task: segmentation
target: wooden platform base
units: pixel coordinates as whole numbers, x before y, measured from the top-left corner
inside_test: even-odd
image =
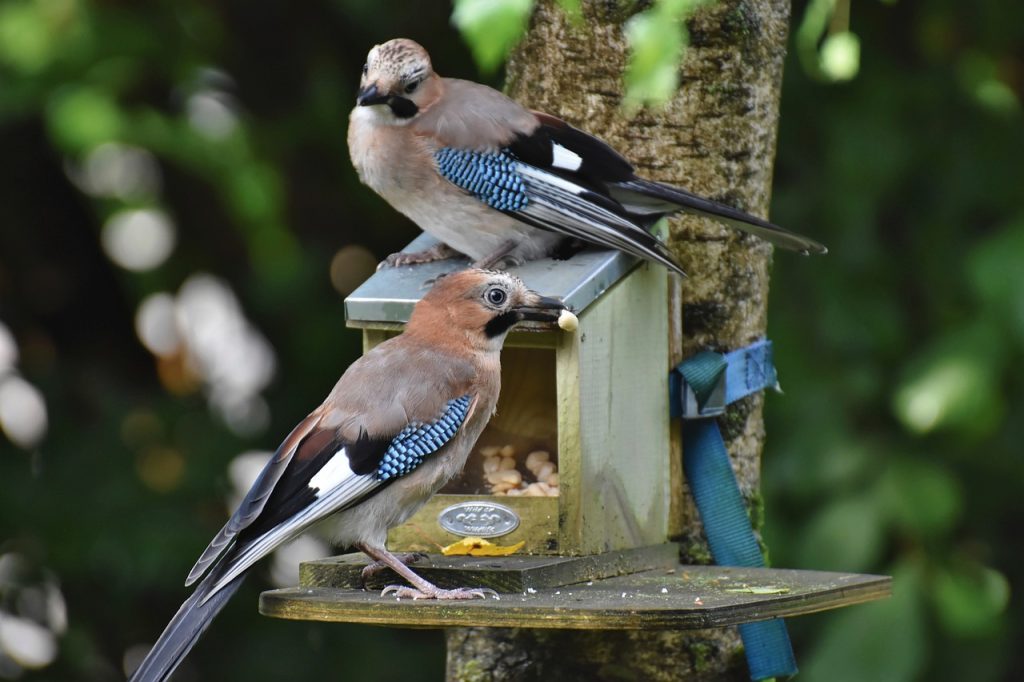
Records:
[[[885,576],[778,569],[758,569],[676,565],[602,579],[592,579],[569,585],[535,587],[529,580],[558,572],[558,567],[528,570],[530,561],[558,559],[550,557],[515,557],[487,559],[431,557],[414,569],[441,586],[457,586],[444,576],[479,576],[476,582],[458,582],[458,586],[474,587],[499,584],[489,579],[498,575],[496,565],[511,568],[499,582],[510,584],[506,575],[518,575],[516,591],[503,590],[500,597],[467,601],[418,601],[379,596],[379,585],[394,578],[385,574],[367,591],[356,588],[358,572],[366,561],[360,554],[304,564],[302,586],[265,592],[260,596],[260,613],[284,619],[365,623],[396,627],[432,627],[477,626],[586,629],[699,629],[805,614],[889,597],[892,578]]]
[[[469,586],[490,588],[500,593],[515,593],[585,582],[649,570],[673,568],[678,562],[679,548],[674,542],[660,545],[582,556],[517,555],[506,557],[484,557],[427,555],[412,565],[417,574],[440,587],[449,588]],[[361,572],[368,560],[362,553],[355,553],[300,564],[300,587],[362,588]],[[365,588],[370,591],[379,591],[387,585],[403,582],[392,570],[384,570],[367,581]]]

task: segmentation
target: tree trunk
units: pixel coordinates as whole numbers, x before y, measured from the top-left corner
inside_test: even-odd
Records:
[[[776,139],[779,95],[789,16],[787,0],[723,0],[699,12],[689,23],[691,44],[680,72],[681,90],[663,110],[645,110],[628,120],[620,109],[626,53],[623,24],[639,5],[622,0],[583,0],[584,24],[575,28],[552,0],[539,0],[528,34],[508,64],[508,94],[533,108],[561,116],[574,125],[602,136],[634,163],[640,175],[680,186],[762,216],[768,207]],[[465,628],[448,630],[448,681],[452,682],[556,680],[560,682],[616,680],[747,680],[741,644],[734,628],[678,632],[627,632]],[[709,221],[687,217],[671,221],[670,247],[690,276],[676,284],[670,314],[674,322],[671,365],[701,349],[732,350],[764,335],[771,246]],[[759,458],[764,436],[760,393],[732,406],[721,425],[743,495],[750,505],[755,527],[760,523]],[[683,562],[708,563],[710,559],[701,525],[679,474],[674,532],[683,546]],[[678,450],[672,460],[681,468]]]

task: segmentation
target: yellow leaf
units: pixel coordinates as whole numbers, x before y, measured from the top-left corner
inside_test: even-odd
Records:
[[[468,537],[442,548],[442,555],[447,556],[465,555],[476,556],[507,556],[515,553],[525,545],[525,540],[510,546],[500,546],[478,537]]]

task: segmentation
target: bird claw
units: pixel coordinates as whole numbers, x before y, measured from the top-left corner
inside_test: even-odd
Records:
[[[410,265],[430,262],[431,259],[420,258],[420,253],[413,253],[397,252],[389,255],[378,266],[378,270],[391,267],[398,267],[406,265]]]
[[[410,598],[414,600],[425,599],[450,600],[465,600],[477,598],[485,599],[489,596],[499,599],[499,595],[495,590],[488,588],[467,588],[445,589],[435,587],[431,590],[424,591],[416,588],[402,585],[390,585],[382,589],[381,596],[392,594],[398,599],[405,598]]]
[[[501,270],[505,271],[524,265],[525,261],[522,257],[508,255],[498,257],[481,259],[469,265],[470,267],[488,270]]]
[[[442,243],[439,243],[425,250],[414,252],[398,252],[390,254],[386,259],[379,264],[377,269],[380,270],[386,267],[399,267],[399,266],[420,264],[449,259],[459,255],[457,251]]]
[[[443,272],[435,276],[426,279],[421,286],[421,289],[428,290],[432,288],[437,282],[451,273],[447,272]]]

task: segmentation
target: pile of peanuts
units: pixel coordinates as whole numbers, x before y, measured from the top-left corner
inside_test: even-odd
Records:
[[[512,445],[500,446],[488,446],[481,449],[484,476],[492,493],[496,495],[537,497],[548,496],[559,496],[559,476],[556,463],[550,461],[550,453],[539,450],[528,453],[524,465],[537,479],[533,482],[527,482],[517,468],[515,449]]]

